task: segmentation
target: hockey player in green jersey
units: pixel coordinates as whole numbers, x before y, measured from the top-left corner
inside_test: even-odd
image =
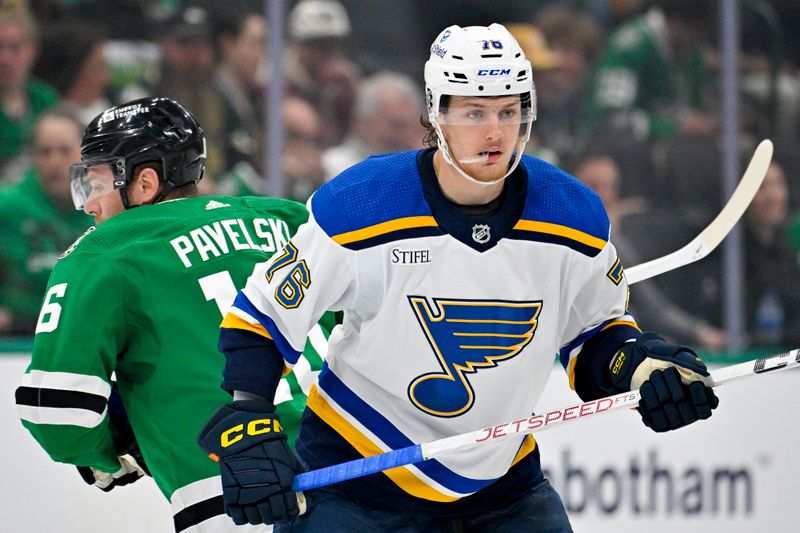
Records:
[[[271,198],[193,197],[204,171],[205,143],[203,131],[189,112],[178,103],[164,98],[147,98],[109,109],[91,122],[84,135],[81,150],[82,162],[71,166],[71,185],[76,207],[95,217],[97,223],[62,254],[50,277],[36,329],[32,361],[15,395],[21,420],[53,460],[77,465],[85,480],[106,490],[138,479],[149,470],[161,491],[172,503],[175,531],[214,532],[234,530],[234,524],[224,515],[219,469],[196,445],[196,435],[217,407],[231,399],[219,386],[225,359],[217,350],[217,330],[224,314],[247,279],[275,252],[281,250],[308,214],[303,204]],[[291,443],[309,388],[322,361],[309,340],[303,364],[282,381],[276,402]],[[308,337],[322,347],[327,332],[321,324]],[[251,531],[271,531],[264,525]]]

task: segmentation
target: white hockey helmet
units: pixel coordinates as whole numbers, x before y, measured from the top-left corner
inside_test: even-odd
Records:
[[[490,185],[505,179],[517,166],[531,133],[532,123],[536,117],[536,95],[531,64],[526,58],[519,44],[503,25],[494,23],[487,27],[479,26],[462,27],[454,25],[443,30],[434,41],[430,49],[430,57],[425,66],[424,76],[425,80],[428,117],[437,134],[439,147],[445,159],[470,181],[484,185]],[[520,95],[522,106],[519,138],[514,162],[505,176],[491,182],[479,181],[469,176],[451,156],[441,126],[447,123],[446,108],[441,106],[444,95],[451,96],[497,96]]]

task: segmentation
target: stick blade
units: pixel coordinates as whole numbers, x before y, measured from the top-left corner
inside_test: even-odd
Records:
[[[712,222],[698,237],[709,250],[706,255],[715,249],[736,224],[748,207],[763,182],[773,154],[773,143],[769,140],[763,140],[757,147],[745,171],[741,180],[723,209]]]
[[[766,138],[757,147],[738,185],[722,210],[712,222],[696,237],[688,244],[676,251],[664,256],[627,269],[625,275],[629,285],[634,284],[672,270],[682,267],[705,257],[714,250],[733,228],[746,210],[763,182],[773,154],[773,143]]]

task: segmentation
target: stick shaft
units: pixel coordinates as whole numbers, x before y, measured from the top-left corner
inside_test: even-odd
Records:
[[[800,349],[794,349],[789,351],[767,356],[743,363],[732,365],[715,370],[708,379],[708,384],[715,387],[726,383],[746,377],[763,374],[776,371],[800,367]]]
[[[459,449],[538,432],[588,417],[624,408],[632,408],[639,404],[639,391],[635,390],[551,411],[546,413],[487,427],[482,429],[400,449],[300,474],[294,477],[293,490],[298,491],[308,490],[437,457]],[[800,367],[800,348],[787,352],[776,354],[715,370],[707,379],[709,384],[715,387],[734,380],[792,368]]]

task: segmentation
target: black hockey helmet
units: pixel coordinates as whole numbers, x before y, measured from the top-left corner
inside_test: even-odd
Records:
[[[144,163],[157,162],[161,164],[161,190],[157,202],[174,189],[189,184],[195,184],[202,179],[205,167],[206,151],[204,132],[192,114],[184,107],[172,99],[160,97],[151,97],[132,101],[108,109],[91,121],[84,133],[81,148],[82,163],[73,167],[87,167],[98,162],[112,163],[114,170],[114,188],[120,190],[124,206],[128,208],[126,187],[133,178],[133,169]]]

